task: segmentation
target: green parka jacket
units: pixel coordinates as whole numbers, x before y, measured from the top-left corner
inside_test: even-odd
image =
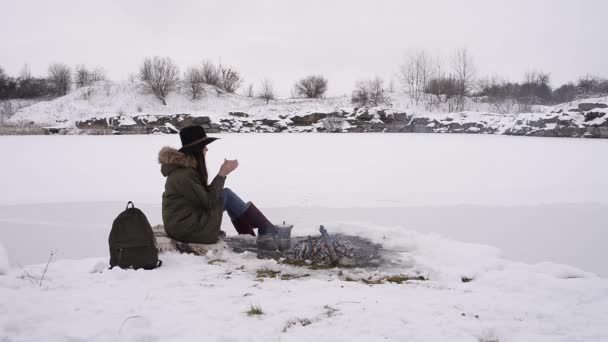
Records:
[[[215,243],[218,239],[223,213],[223,202],[221,195],[226,177],[216,176],[206,190],[196,170],[196,162],[195,158],[184,154],[171,147],[163,147],[159,153],[158,159],[161,166],[161,173],[166,177],[165,190],[162,197],[162,213],[164,228],[169,236],[179,241],[197,243]]]

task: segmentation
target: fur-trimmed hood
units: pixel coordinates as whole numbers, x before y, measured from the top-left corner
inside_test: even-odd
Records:
[[[176,149],[171,147],[166,146],[161,149],[158,156],[158,161],[161,165],[161,172],[166,178],[175,168],[196,168],[197,163],[194,157],[185,154],[180,152]]]

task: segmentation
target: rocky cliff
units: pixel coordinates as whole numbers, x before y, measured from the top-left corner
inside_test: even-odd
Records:
[[[212,122],[209,117],[180,114],[157,116],[152,115],[120,116],[76,122],[77,131],[87,134],[132,134],[177,133],[180,128],[190,125],[202,125],[209,133],[228,132],[329,132],[336,133],[359,132],[422,133],[451,133],[496,134],[527,136],[608,138],[608,105],[601,103],[580,103],[577,107],[548,113],[533,113],[506,115],[472,112],[421,115],[415,115],[384,108],[356,108],[351,111],[315,112],[306,114],[280,115],[275,119],[263,118],[253,118],[245,112],[230,112],[218,122]],[[75,132],[66,128],[49,133]]]

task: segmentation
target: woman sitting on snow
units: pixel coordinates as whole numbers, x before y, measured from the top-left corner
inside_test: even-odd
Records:
[[[205,157],[207,152],[207,145],[220,138],[208,137],[202,126],[188,126],[179,131],[182,146],[179,150],[169,147],[162,148],[158,158],[163,176],[167,177],[162,200],[162,213],[165,232],[171,237],[182,242],[211,244],[216,242],[222,235],[220,228],[224,209],[227,213],[238,233],[255,235],[253,228],[257,228],[259,235],[256,242],[259,248],[276,250],[278,245],[277,237],[282,228],[274,226],[252,202],[245,203],[241,198],[228,188],[224,188],[226,177],[238,167],[238,160],[224,160],[216,177],[209,184]],[[291,233],[281,231],[282,236]]]

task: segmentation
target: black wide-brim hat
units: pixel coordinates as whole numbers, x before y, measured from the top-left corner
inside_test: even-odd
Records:
[[[211,137],[207,136],[205,131],[202,126],[188,126],[181,129],[179,133],[182,145],[179,151],[183,151],[185,149],[197,146],[201,147],[209,144],[214,141],[220,138]]]

